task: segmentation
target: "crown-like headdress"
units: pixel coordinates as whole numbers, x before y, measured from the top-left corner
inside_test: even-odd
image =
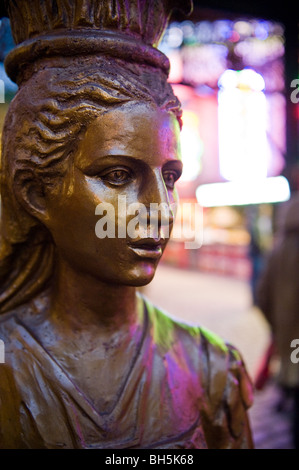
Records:
[[[167,59],[156,48],[163,34],[172,11],[177,8],[187,14],[192,10],[192,0],[6,0],[7,9],[11,23],[13,37],[17,46],[8,56],[6,60],[6,69],[8,74],[13,80],[17,81],[20,70],[29,63],[43,57],[49,57],[57,55],[68,56],[83,54],[93,54],[104,53],[140,62],[148,63],[167,69],[169,65]]]

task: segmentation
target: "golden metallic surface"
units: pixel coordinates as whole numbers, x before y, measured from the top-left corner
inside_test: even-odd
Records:
[[[10,1],[9,8],[14,36],[19,44],[7,59],[8,72],[18,79],[19,89],[7,113],[3,134],[1,186],[0,319],[0,337],[5,343],[5,364],[0,364],[0,448],[174,448],[247,448],[253,445],[246,412],[252,401],[251,384],[239,352],[205,329],[175,322],[136,292],[136,288],[150,282],[170,236],[177,199],[175,183],[182,171],[179,140],[181,113],[180,104],[167,81],[168,60],[153,47],[165,28],[171,9],[180,2],[154,2],[158,9],[150,18],[153,3],[147,0],[30,2]],[[128,232],[134,216],[128,209],[133,204],[142,204],[146,209],[145,222],[148,226],[153,203],[163,205],[163,211],[157,215],[155,235],[141,234],[136,238]],[[115,237],[97,236],[96,227],[103,229],[97,209],[102,203],[113,210],[104,216]],[[137,55],[128,54],[127,44]]]

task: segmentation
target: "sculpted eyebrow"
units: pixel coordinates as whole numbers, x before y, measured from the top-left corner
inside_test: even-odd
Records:
[[[131,166],[132,165],[137,166],[141,168],[146,165],[144,161],[134,157],[121,155],[107,155],[109,156],[97,157],[94,161],[87,165],[82,168],[85,174],[91,174],[105,168],[110,165],[127,165]]]

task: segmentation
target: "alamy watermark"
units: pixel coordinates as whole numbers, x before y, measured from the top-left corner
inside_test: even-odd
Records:
[[[299,339],[293,339],[291,342],[290,346],[291,348],[295,348],[291,353],[290,358],[292,363],[294,364],[298,364],[299,362]]]
[[[291,92],[290,98],[292,102],[292,103],[297,104],[299,103],[299,79],[293,79],[290,86],[295,89]]]
[[[0,364],[3,364],[5,361],[5,348],[4,341],[0,339]]]
[[[143,203],[135,203],[127,204],[126,196],[118,196],[117,215],[114,205],[104,202],[97,205],[94,214],[101,217],[96,224],[95,229],[96,236],[101,239],[108,238],[117,238],[144,239],[148,238],[155,239],[161,238],[168,239],[171,234],[172,239],[183,240],[186,249],[196,249],[202,247],[203,229],[203,209],[198,203],[183,203],[182,205],[162,203],[151,203],[148,208]]]
[[[0,103],[5,103],[5,84],[3,80],[1,78],[0,80]]]

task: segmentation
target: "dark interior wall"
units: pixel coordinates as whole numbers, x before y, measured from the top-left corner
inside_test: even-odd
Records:
[[[290,8],[292,7],[287,5],[292,3],[288,1],[280,2],[268,0],[251,0],[247,2],[236,0],[194,0],[195,7],[207,7],[222,10],[226,10],[237,13],[246,14],[254,16],[259,16],[268,19],[279,20],[284,21],[287,17],[297,15],[297,7]]]

